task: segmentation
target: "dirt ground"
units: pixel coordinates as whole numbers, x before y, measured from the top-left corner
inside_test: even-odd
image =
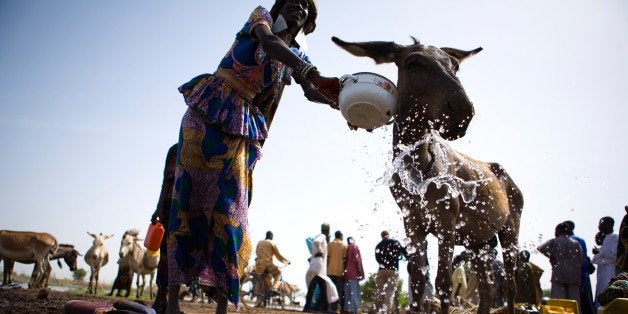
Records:
[[[39,290],[23,289],[12,290],[6,289],[0,289],[0,314],[11,313],[61,313],[65,303],[71,300],[85,300],[112,304],[117,301],[131,301],[134,299],[128,298],[101,296],[96,296],[69,292],[53,291],[49,292],[47,299],[38,299]],[[184,302],[181,303],[181,309],[188,314],[203,313],[213,313],[215,310],[215,304]],[[292,313],[297,311],[273,309],[243,308],[238,313]],[[235,312],[235,306],[229,305],[229,312]],[[146,301],[146,305],[152,305],[152,301]]]
[[[7,289],[0,289],[0,314],[11,313],[62,313],[63,307],[65,303],[71,300],[84,300],[112,304],[117,301],[134,301],[130,298],[102,296],[95,296],[82,293],[64,292],[51,290],[45,299],[39,299],[40,290],[22,289],[13,290]],[[189,302],[185,301],[181,303],[181,310],[188,314],[215,313],[215,304]],[[238,313],[289,313],[300,312],[302,309],[287,310],[263,308],[252,308],[243,306]],[[474,313],[478,310],[473,305],[469,304],[467,310],[453,309],[450,308],[450,314],[465,314]],[[490,314],[500,314],[507,313],[507,307],[492,310]],[[524,310],[516,309],[514,313],[521,314],[530,314]],[[231,313],[236,311],[234,306],[230,304],[228,311]],[[438,306],[428,307],[434,312],[438,312]],[[152,305],[152,301],[145,301],[145,305]]]

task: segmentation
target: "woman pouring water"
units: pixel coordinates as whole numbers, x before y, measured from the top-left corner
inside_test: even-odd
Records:
[[[227,300],[239,307],[240,277],[247,265],[252,250],[247,219],[251,193],[253,170],[283,91],[284,86],[290,83],[292,77],[301,87],[307,100],[336,107],[340,84],[336,77],[322,77],[318,70],[298,48],[303,45],[304,36],[314,31],[317,8],[316,0],[277,0],[269,11],[261,6],[254,9],[248,20],[237,34],[234,43],[214,73],[199,75],[179,88],[188,108],[182,119],[178,147],[174,189],[168,236],[168,276],[169,280],[167,313],[179,313],[178,295],[180,284],[186,284],[198,277],[201,285],[215,287],[218,292],[216,297],[218,304],[216,313],[227,313]]]

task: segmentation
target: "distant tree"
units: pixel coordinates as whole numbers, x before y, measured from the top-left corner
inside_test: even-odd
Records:
[[[374,300],[375,281],[376,273],[370,273],[366,281],[362,284],[360,289],[362,294],[362,300],[369,302],[373,302]]]
[[[398,301],[401,308],[406,308],[408,305],[408,292],[404,290],[403,291],[404,283],[403,279],[400,278],[398,279],[397,290],[399,298]]]
[[[375,281],[376,273],[371,273],[368,277],[366,281],[361,285],[362,300],[369,302],[374,302],[375,285]],[[403,290],[404,284],[404,279],[398,278],[397,288],[397,292],[399,297],[398,301],[401,308],[405,308],[408,304],[408,292]]]
[[[73,273],[73,277],[75,281],[79,281],[82,282],[86,276],[87,274],[86,270],[82,268],[77,268]]]

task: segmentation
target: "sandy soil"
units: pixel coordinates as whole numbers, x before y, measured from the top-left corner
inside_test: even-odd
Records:
[[[39,290],[22,289],[12,290],[4,289],[0,289],[0,314],[9,313],[62,313],[63,306],[67,301],[74,300],[85,300],[112,304],[118,300],[131,301],[134,299],[128,298],[101,296],[95,296],[70,292],[50,291],[46,299],[42,299],[38,298]],[[213,313],[215,310],[215,304],[186,302],[182,302],[181,309],[189,314],[202,313]],[[238,313],[285,313],[296,312],[296,310],[292,311],[275,309],[242,308]],[[235,312],[235,308],[231,304],[228,312]],[[152,305],[152,301],[145,301],[147,305]]]

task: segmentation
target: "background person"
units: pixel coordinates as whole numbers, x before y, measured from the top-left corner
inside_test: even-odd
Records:
[[[171,207],[176,165],[176,157],[178,144],[174,144],[169,149],[166,155],[161,189],[158,202],[155,210],[151,218],[151,223],[160,222],[163,226],[165,233],[160,246],[160,258],[157,267],[156,281],[157,289],[156,297],[152,307],[157,313],[164,313],[167,307],[168,285],[168,276],[167,239],[168,225]]]
[[[453,258],[452,265],[454,269],[452,273],[452,291],[450,296],[450,300],[452,304],[457,305],[459,297],[466,295],[467,281],[465,272],[464,265],[466,259],[465,252],[463,252]]]
[[[404,247],[402,247],[398,240],[390,238],[389,232],[385,230],[381,234],[382,239],[377,245],[375,249],[375,257],[379,265],[375,280],[374,303],[371,313],[376,313],[380,312],[393,313],[395,309],[393,303],[397,288],[398,276],[399,260],[403,257],[407,258],[407,253]]]
[[[505,274],[504,265],[502,261],[498,259],[498,253],[496,249],[492,249],[491,253],[493,256],[493,261],[491,264],[491,276],[493,280],[494,285],[492,286],[493,291],[492,295],[494,296],[493,305],[494,307],[498,308],[504,305],[505,302],[504,297],[504,288]]]
[[[343,303],[343,297],[344,277],[345,265],[347,254],[347,245],[343,241],[343,234],[340,230],[336,231],[334,240],[328,244],[328,263],[327,274],[334,284],[339,296],[339,300],[330,305],[330,310],[336,311],[339,303],[342,311]]]
[[[323,223],[321,226],[321,233],[313,239],[311,249],[310,265],[306,273],[306,284],[308,288],[306,296],[306,301],[303,311],[308,312],[312,312],[321,311],[325,312],[329,311],[329,304],[338,300],[338,295],[335,286],[331,280],[327,275],[327,245],[329,240],[330,224]],[[314,300],[316,288],[321,292],[319,298]]]
[[[526,303],[532,305],[538,306],[541,304],[543,293],[540,282],[540,279],[544,271],[543,269],[529,261],[530,257],[529,251],[525,250],[519,252],[517,261],[518,263],[517,270],[515,274],[517,287],[515,299],[515,303]]]
[[[626,213],[622,219],[618,233],[619,237],[617,249],[617,258],[615,266],[616,266],[616,273],[618,274],[622,272],[628,272],[628,210],[628,206],[624,207]]]
[[[596,310],[599,305],[597,297],[609,284],[612,278],[615,277],[615,264],[617,255],[618,235],[613,233],[614,223],[614,219],[607,216],[601,218],[598,225],[599,234],[597,235],[598,239],[602,239],[600,247],[594,247],[592,251],[594,255],[591,262],[597,265],[597,276],[595,304]]]
[[[586,242],[581,238],[575,235],[574,236],[575,223],[569,220],[562,223],[567,225],[568,229],[568,233],[571,238],[579,242],[583,251],[585,254],[585,262],[581,268],[581,275],[580,298],[580,313],[587,314],[591,314],[595,313],[593,300],[592,293],[592,289],[589,275],[595,271],[595,267],[593,266],[589,257],[587,254],[587,249]]]
[[[343,313],[350,314],[358,313],[361,302],[361,295],[359,282],[365,278],[364,273],[361,254],[359,248],[352,237],[347,237],[347,253],[346,266],[344,274],[344,280],[345,278],[343,293]]]
[[[275,258],[279,261],[289,266],[290,261],[281,254],[273,240],[273,235],[272,231],[267,231],[265,239],[261,241],[259,241],[256,247],[256,256],[254,272],[262,276],[266,271],[272,278],[272,288],[275,292],[279,287],[281,279],[281,271],[273,262],[273,258]]]
[[[551,298],[560,299],[569,299],[574,300],[580,303],[580,277],[581,267],[585,262],[585,256],[579,243],[569,237],[567,224],[561,223],[555,227],[555,238],[549,240],[538,247],[539,252],[549,258],[552,266],[551,287]]]

